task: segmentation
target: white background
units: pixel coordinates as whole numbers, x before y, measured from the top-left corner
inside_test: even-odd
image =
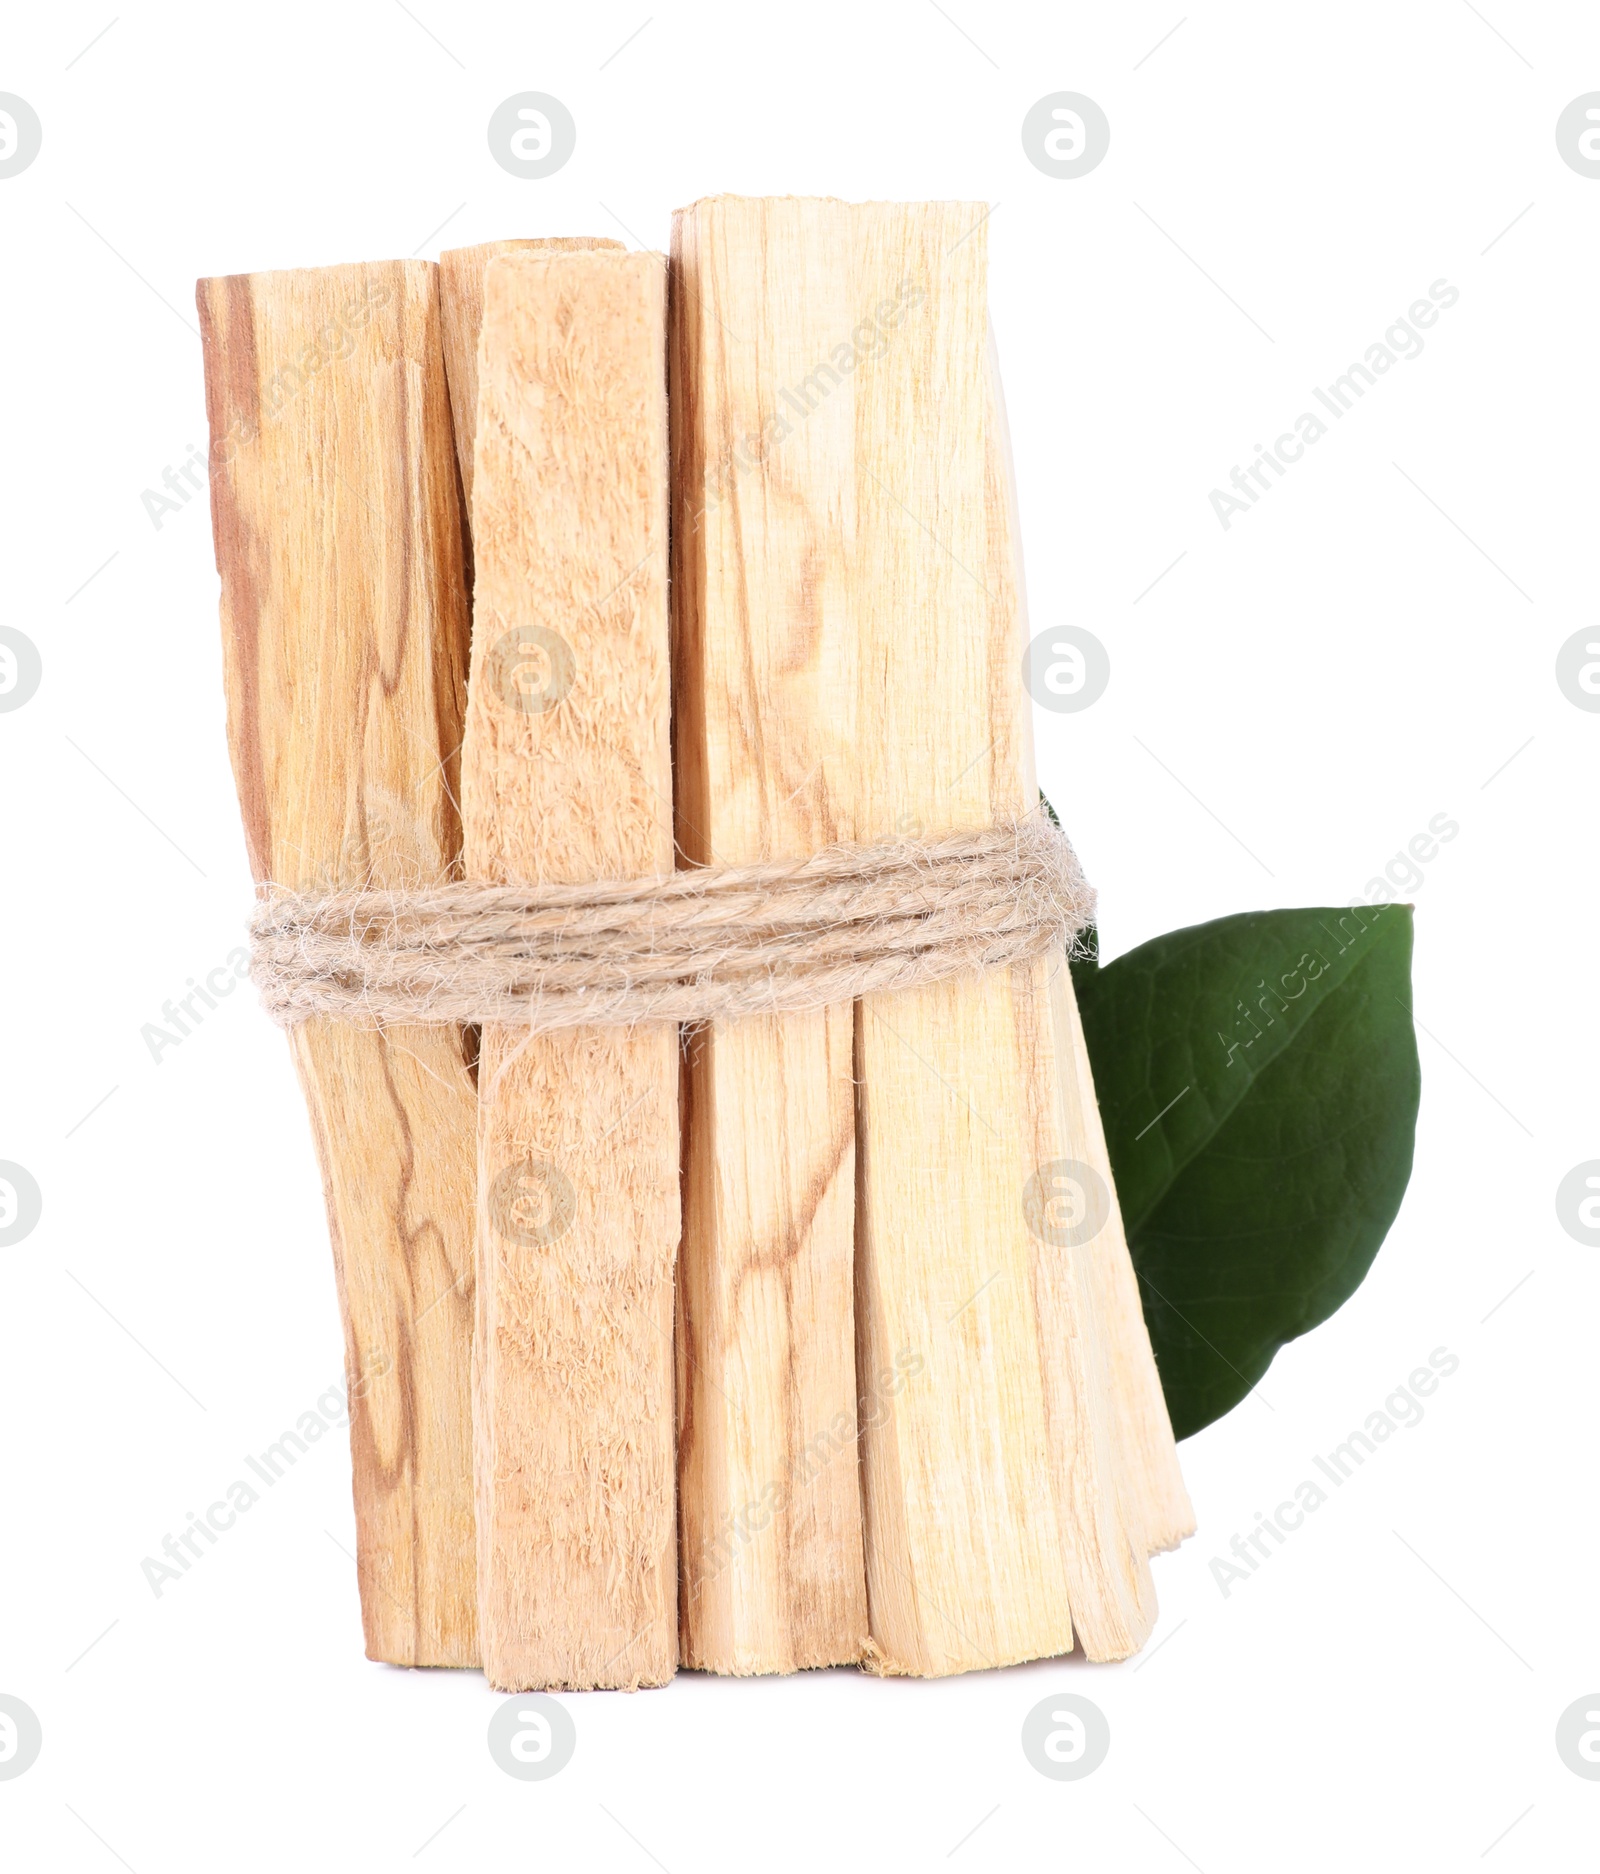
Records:
[[[8,916],[0,1156],[27,1165],[44,1191],[43,1222],[0,1261],[0,1686],[39,1712],[44,1754],[0,1793],[0,1852],[8,1869],[377,1868],[772,1866],[1145,1869],[1573,1867],[1600,1835],[1600,1787],[1567,1771],[1553,1748],[1557,1715],[1600,1683],[1594,1571],[1597,1258],[1557,1225],[1557,1181],[1595,1155],[1594,774],[1600,724],[1557,690],[1554,654],[1593,614],[1599,187],[1560,162],[1552,133],[1562,106],[1600,83],[1600,16],[1575,4],[1159,4],[1035,9],[965,0],[738,5],[167,4],[114,7],[73,3],[11,10],[0,75],[43,119],[43,154],[0,188],[4,622],[41,647],[43,687],[0,725]],[[1038,716],[1041,774],[1102,893],[1105,952],[1235,909],[1349,901],[1438,813],[1460,823],[1414,890],[1424,1095],[1413,1186],[1367,1282],[1334,1320],[1281,1354],[1255,1397],[1181,1448],[1201,1533],[1155,1566],[1162,1620],[1145,1657],[1113,1668],[1066,1661],[942,1682],[878,1682],[846,1670],[764,1682],[682,1675],[666,1692],[573,1698],[578,1753],[552,1782],[511,1781],[484,1747],[495,1697],[476,1673],[403,1673],[362,1659],[346,1446],[331,1435],[159,1601],[139,1564],[340,1374],[341,1348],[317,1171],[283,1039],[241,993],[156,1065],[139,1029],[236,946],[252,895],[224,743],[214,562],[202,498],[154,527],[140,496],[205,439],[195,276],[400,255],[517,233],[595,233],[664,248],[672,206],[717,191],[989,200],[993,311],[1010,399],[1035,625],[1075,622],[1109,647],[1110,690],[1083,714]],[[1207,498],[1440,277],[1460,302],[1268,496],[1224,532]],[[1226,1599],[1208,1565],[1439,1346],[1461,1361],[1426,1410]],[[553,179],[518,182],[490,161],[484,127],[496,103],[525,88],[554,92],[577,119],[577,154]],[[1080,90],[1110,117],[1110,156],[1081,180],[1050,180],[1024,159],[1019,126],[1037,97]],[[1047,1782],[1019,1749],[1023,1715],[1068,1688],[1108,1714],[1111,1755],[1083,1782]]]

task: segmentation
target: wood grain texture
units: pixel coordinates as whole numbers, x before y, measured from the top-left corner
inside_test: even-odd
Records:
[[[684,356],[679,426],[709,438],[693,463],[678,445],[679,542],[704,541],[678,558],[680,837],[727,859],[720,830],[742,790],[764,832],[792,789],[812,812],[795,836],[877,838],[983,826],[1036,804],[1019,672],[1024,624],[1016,530],[987,342],[985,210],[965,204],[872,205],[718,198],[682,214],[675,246],[699,351]],[[1153,1613],[1143,1493],[1118,1423],[1117,1364],[1101,1344],[1112,1326],[1091,1243],[1061,1242],[1059,1168],[1094,1163],[1072,1026],[1058,1019],[1064,963],[1059,959],[981,979],[863,1001],[855,1013],[856,1344],[871,1660],[878,1670],[935,1674],[1063,1653],[1079,1638],[1092,1657],[1121,1657],[1141,1643]],[[703,1362],[717,1297],[697,1281],[696,1088],[692,1079],[684,1268],[689,1350]],[[707,1489],[683,1463],[685,1519],[694,1486],[736,1515],[750,1481],[724,1456]],[[750,1175],[730,1150],[725,1186],[750,1190]],[[757,1442],[727,1406],[738,1457]],[[759,1334],[735,1371],[763,1373]],[[689,1374],[690,1424],[711,1394]],[[750,1127],[747,1161],[774,1156]],[[720,608],[730,622],[717,640],[703,635]],[[715,1100],[708,1123],[721,1134],[728,1102]],[[684,748],[708,751],[698,782]],[[703,672],[704,720],[688,672]],[[691,536],[682,504],[703,506]]]
[[[204,345],[230,748],[254,877],[298,889],[421,886],[454,876],[461,843],[454,791],[465,695],[466,604],[435,268],[424,262],[397,262],[202,280],[196,288]],[[293,1031],[292,1045],[321,1161],[345,1332],[361,1601],[368,1656],[403,1665],[471,1665],[477,1661],[469,1392],[475,1092],[459,1031],[394,1027],[381,1035],[316,1019]]]
[[[500,255],[519,252],[561,252],[597,249],[620,251],[622,244],[606,237],[576,237],[511,238],[441,252],[439,266],[444,353],[465,515],[470,523],[478,383],[478,349],[483,316],[486,274],[489,262]]]
[[[536,1034],[487,1027],[480,1066],[477,1326],[474,1363],[480,1613],[486,1674],[501,1689],[659,1685],[676,1669],[672,1314],[679,1221],[678,1035],[673,1024]],[[470,701],[462,770],[466,865],[471,877],[501,882],[567,882],[667,873],[673,866],[667,594],[667,436],[664,266],[658,255],[578,252],[502,255],[488,266],[480,352],[473,527],[477,564]]]
[[[891,1430],[867,1446],[868,1551],[874,1637],[892,1668],[940,1672],[1066,1650],[1070,1627],[1090,1658],[1121,1658],[1141,1644],[1155,1611],[1137,1495],[1127,1472],[1093,1266],[1103,1236],[1073,1229],[1079,1185],[1109,1194],[1109,1167],[1089,1164],[1085,1131],[1068,1123],[1079,1071],[1052,1009],[1066,970],[1059,957],[942,992],[863,1002],[858,1019],[864,1169],[859,1271],[872,1337],[931,1344],[931,1389],[907,1389]],[[927,288],[926,354],[893,353],[874,419],[881,441],[911,436],[898,486],[880,488],[871,525],[893,603],[874,608],[863,658],[886,701],[882,760],[871,768],[875,799],[864,831],[884,830],[919,800],[939,827],[1028,810],[1037,803],[1019,671],[1025,629],[1014,508],[984,306],[986,211],[952,206],[895,227],[889,210],[879,226]],[[938,619],[925,656],[910,657],[895,615]],[[909,1227],[913,1203],[933,1228]]]
[[[858,1469],[852,1278],[855,1168],[852,1015],[848,1005],[812,1014],[716,1022],[693,1034],[684,1082],[684,1228],[678,1329],[681,1640],[684,1663],[730,1673],[780,1672],[858,1660],[867,1635]],[[679,847],[691,864],[797,858],[852,833],[856,667],[848,491],[836,490],[838,465],[850,457],[850,404],[805,381],[856,321],[848,273],[817,266],[811,211],[803,203],[763,216],[759,204],[701,203],[675,217],[673,244],[674,602]]]
[[[1028,1227],[1028,1181],[1070,1157],[1061,1121],[1062,1061],[1050,1011],[1047,963],[862,1003],[858,1010],[859,1143],[862,1159],[858,1286],[864,1360],[877,1366],[901,1346],[921,1350],[926,1365],[864,1442],[872,1634],[886,1669],[936,1674],[1066,1652],[1075,1632],[1091,1657],[1120,1656],[1141,1643],[1152,1611],[1147,1562],[1129,1530],[1113,1458],[1111,1416],[1083,1256]],[[986,338],[986,211],[974,204],[857,210],[856,248],[885,272],[914,279],[922,300],[858,399],[858,547],[871,576],[861,591],[863,696],[878,699],[873,731],[864,734],[858,821],[863,837],[884,836],[908,813],[933,832],[1030,808],[1019,673],[1020,629]]]

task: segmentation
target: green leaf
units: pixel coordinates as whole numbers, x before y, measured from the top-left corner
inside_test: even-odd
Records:
[[[1411,1016],[1412,913],[1408,905],[1247,913],[1167,934],[1102,967],[1075,968],[1074,977],[1119,1200],[1174,1431],[1185,1438],[1232,1408],[1264,1374],[1278,1347],[1321,1322],[1348,1298],[1365,1274],[1399,1207],[1411,1169],[1421,1077]]]

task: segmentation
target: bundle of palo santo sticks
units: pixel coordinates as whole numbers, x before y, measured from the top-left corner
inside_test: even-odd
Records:
[[[1039,1186],[1061,1165],[1112,1182],[1064,954],[801,1013],[525,1032],[513,1025],[358,1024],[316,1014],[289,1030],[322,1165],[347,1347],[361,1599],[368,1655],[405,1665],[480,1665],[505,1690],[659,1685],[681,1665],[743,1675],[858,1661],[879,1672],[939,1675],[1069,1652],[1118,1659],[1140,1647],[1155,1616],[1148,1557],[1193,1529],[1114,1198],[1092,1239],[1039,1226]],[[422,891],[459,879],[522,885],[637,879],[691,866],[802,859],[828,845],[984,828],[1037,807],[1020,660],[1027,634],[1008,440],[986,316],[986,209],[976,204],[711,198],[676,214],[670,260],[601,240],[512,240],[416,260],[215,278],[200,282],[231,752],[252,868],[264,889]]]

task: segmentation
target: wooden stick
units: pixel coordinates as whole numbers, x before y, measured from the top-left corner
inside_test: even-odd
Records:
[[[485,1671],[500,1689],[657,1685],[676,1667],[672,1384],[673,1273],[679,1234],[678,1032],[668,1023],[532,1035],[494,1026],[484,1030],[480,1071],[477,1328],[474,1363],[480,1610]],[[667,618],[667,436],[663,261],[650,254],[503,255],[488,266],[480,353],[473,524],[477,563],[471,687],[463,768],[466,867],[472,877],[500,882],[569,882],[670,872],[673,864]]]
[[[1035,804],[1019,679],[1021,599],[1015,532],[986,345],[984,212],[977,208],[717,199],[684,212],[675,239],[681,289],[675,357],[684,386],[679,447],[680,837],[726,859],[720,834],[742,783],[764,834],[789,790],[827,807],[801,830],[869,839],[982,825]],[[1116,1420],[1131,1391],[1117,1377],[1139,1351],[1109,1312],[1086,1245],[1051,1242],[1055,1175],[1062,1162],[1094,1164],[1074,1038],[1048,964],[861,1004],[856,1017],[856,1329],[872,1659],[882,1670],[941,1673],[1066,1652],[1077,1633],[1093,1657],[1120,1656],[1138,1646],[1151,1618],[1147,1505]],[[737,1265],[697,1217],[750,1174],[770,1178],[772,1124],[747,1126],[719,1097],[709,1119],[718,1146],[697,1169],[695,1111],[690,1108],[684,1289],[693,1356],[729,1343],[716,1288],[744,1304]],[[736,1461],[757,1444],[745,1404],[698,1485],[727,1514],[753,1495]],[[758,1321],[741,1354],[755,1400],[791,1384],[765,1348]],[[779,1571],[771,1550],[751,1544],[752,1600]],[[683,1469],[686,1577],[693,1568],[689,1463]],[[722,1371],[688,1382],[695,1417]],[[709,758],[697,784],[684,735]],[[1099,1344],[1117,1330],[1116,1360]],[[1029,1196],[1044,1175],[1044,1209]]]
[[[606,237],[577,237],[507,239],[441,252],[439,263],[444,352],[465,514],[470,522],[478,383],[478,347],[483,315],[486,271],[491,260],[503,254],[528,251],[561,252],[600,249],[620,251],[623,244]]]
[[[455,874],[461,840],[455,793],[468,635],[435,267],[399,262],[202,280],[196,289],[204,343],[230,748],[254,876],[299,889],[434,884]],[[475,1091],[459,1031],[401,1027],[380,1035],[316,1019],[293,1031],[292,1043],[321,1163],[345,1334],[362,1615],[369,1657],[409,1666],[477,1663],[469,1396]]]
[[[867,1555],[874,1638],[889,1669],[939,1673],[1064,1652],[1075,1633],[1090,1658],[1122,1657],[1141,1644],[1155,1611],[1143,1535],[1124,1461],[1091,1262],[1099,1244],[1074,1236],[1075,1209],[1056,1209],[1087,1153],[1085,1132],[1066,1123],[1078,1070],[1052,1012],[1051,972],[1066,973],[1060,958],[969,983],[862,1002],[857,1025],[862,1202],[858,1289],[867,1359],[902,1345],[927,1348],[929,1384],[905,1387],[866,1438]],[[876,762],[864,766],[858,832],[881,837],[906,813],[921,813],[927,831],[1036,807],[1019,679],[1023,624],[1015,532],[987,342],[984,209],[944,205],[858,210],[857,246],[926,294],[904,336],[858,390],[858,448],[871,467],[858,493],[858,542],[877,579],[863,594],[863,697],[881,698]],[[904,628],[907,617],[931,621],[915,649]]]
[[[857,1455],[852,1286],[855,1169],[851,1011],[848,1005],[816,1014],[715,1023],[694,1035],[685,1081],[684,1237],[679,1310],[679,1475],[682,1572],[681,1637],[684,1663],[730,1673],[780,1672],[859,1659],[867,1632]],[[856,675],[848,503],[836,471],[848,454],[848,398],[800,426],[779,399],[855,321],[846,274],[815,267],[804,204],[765,216],[761,204],[701,203],[675,217],[673,243],[674,594],[680,849],[691,864],[797,858],[851,833]],[[781,429],[790,433],[769,474],[767,452]]]

